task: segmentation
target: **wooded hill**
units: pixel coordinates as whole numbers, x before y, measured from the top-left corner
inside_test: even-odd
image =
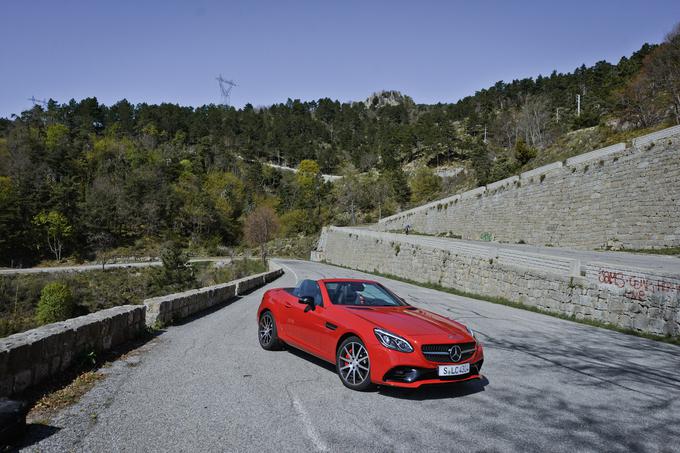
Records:
[[[280,235],[311,234],[327,223],[345,224],[357,221],[373,221],[396,210],[440,196],[456,187],[443,185],[427,166],[450,163],[468,168],[468,184],[484,184],[536,163],[573,131],[595,127],[604,141],[609,136],[680,121],[680,38],[676,29],[662,45],[647,45],[615,64],[604,61],[566,73],[498,83],[452,104],[421,105],[396,92],[376,93],[365,102],[343,103],[327,99],[305,102],[294,100],[266,107],[246,106],[240,109],[214,105],[193,108],[169,104],[132,104],[125,100],[106,107],[93,98],[61,104],[51,100],[45,108],[39,105],[12,118],[0,120],[0,265],[26,265],[47,257],[86,256],[118,246],[134,246],[172,236],[195,246],[213,248],[219,244],[236,244],[241,240],[243,218],[257,206],[270,206],[280,218]],[[302,167],[297,174],[277,171],[260,163],[270,162]],[[321,182],[320,172],[347,176],[332,185]],[[406,174],[403,166],[416,162],[416,171]],[[581,113],[577,116],[575,95],[581,95]]]

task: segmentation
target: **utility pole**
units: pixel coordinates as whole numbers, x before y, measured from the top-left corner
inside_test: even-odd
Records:
[[[556,123],[560,124],[559,123],[559,115],[560,107],[557,107],[556,110]]]
[[[580,117],[580,113],[581,109],[580,110],[581,95],[579,94],[576,95],[577,107],[577,116]]]
[[[483,143],[487,144],[487,127],[485,123],[484,128],[484,134]]]

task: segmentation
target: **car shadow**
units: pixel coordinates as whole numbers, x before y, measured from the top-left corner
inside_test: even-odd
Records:
[[[384,386],[377,386],[373,391],[383,396],[399,399],[414,400],[426,400],[437,399],[456,398],[470,395],[485,391],[485,387],[490,384],[487,377],[483,375],[478,379],[461,382],[454,382],[442,384],[427,384],[415,389]],[[306,352],[297,349],[286,344],[281,350],[312,363],[334,374],[337,374],[335,366]],[[337,385],[342,385],[339,381]]]
[[[303,351],[295,348],[289,345],[286,345],[280,350],[288,352],[302,359],[306,360],[319,366],[326,369],[336,375],[336,367],[332,364],[313,355]]]
[[[0,443],[0,451],[15,452],[29,447],[57,433],[61,428],[41,423],[28,423],[20,433],[6,445],[4,447]]]
[[[485,387],[490,384],[487,377],[483,375],[481,378],[467,381],[441,384],[427,384],[415,389],[384,386],[378,387],[378,393],[384,396],[399,399],[421,401],[428,400],[458,398],[471,395],[485,391]]]

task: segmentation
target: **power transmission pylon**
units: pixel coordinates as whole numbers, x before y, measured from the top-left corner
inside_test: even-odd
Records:
[[[227,106],[229,105],[229,101],[230,93],[233,87],[237,86],[236,83],[231,80],[227,80],[223,78],[221,74],[215,79],[218,81],[220,89],[223,102],[224,105]]]
[[[34,106],[38,104],[40,104],[46,107],[48,105],[48,101],[44,99],[40,100],[40,99],[35,98],[35,96],[30,97],[32,98],[28,98],[29,101],[33,101],[32,102]]]

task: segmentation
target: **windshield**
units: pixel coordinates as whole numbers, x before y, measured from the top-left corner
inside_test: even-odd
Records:
[[[334,305],[380,306],[401,306],[408,305],[379,284],[365,282],[351,282],[326,282],[325,285],[331,301]]]

